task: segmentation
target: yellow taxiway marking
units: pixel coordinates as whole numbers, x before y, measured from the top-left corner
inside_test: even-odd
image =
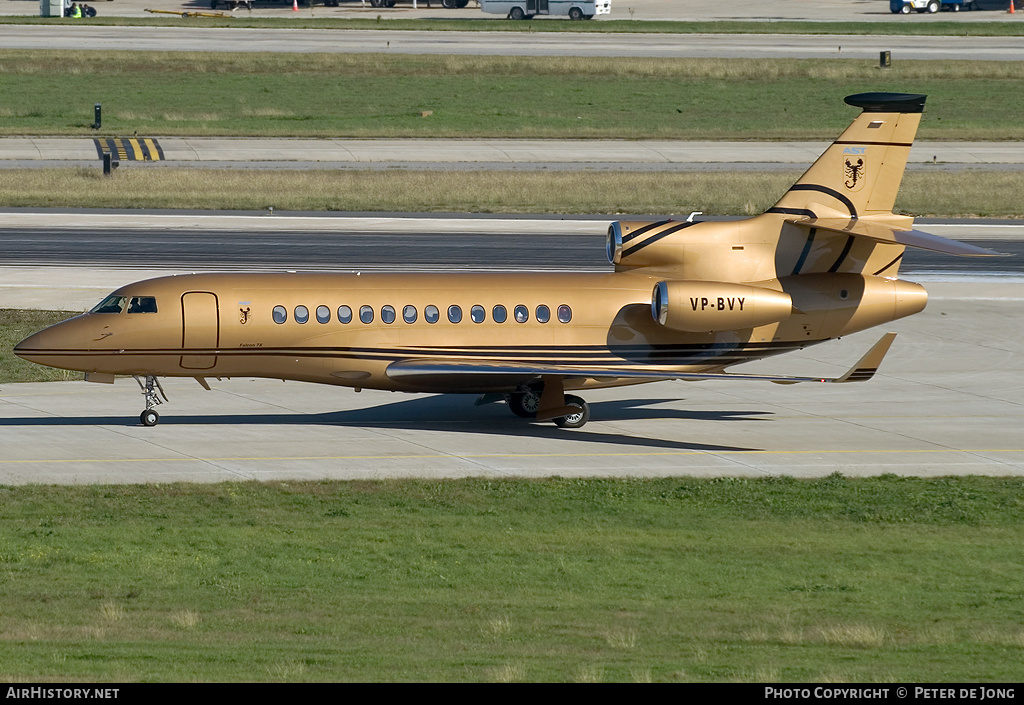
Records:
[[[1024,449],[863,449],[859,450],[800,450],[742,451],[677,451],[622,453],[551,453],[529,454],[441,454],[321,456],[272,456],[204,457],[184,456],[160,458],[140,458],[28,459],[0,460],[0,465],[40,463],[66,464],[71,463],[141,463],[194,461],[198,462],[283,461],[375,460],[388,460],[510,458],[559,458],[614,457],[691,456],[707,455],[715,456],[738,455],[742,456],[763,455],[807,455],[932,453],[937,454],[1016,453],[1024,453]]]

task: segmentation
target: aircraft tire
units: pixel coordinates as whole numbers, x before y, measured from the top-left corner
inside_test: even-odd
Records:
[[[531,391],[512,394],[509,399],[508,405],[513,414],[522,418],[535,418],[539,407],[540,396],[538,392]]]
[[[580,413],[554,419],[555,424],[561,428],[579,428],[585,425],[590,417],[590,412],[589,405],[582,398],[572,395],[565,395],[565,402],[567,406],[576,406],[580,408]]]
[[[140,421],[144,426],[151,427],[157,425],[159,421],[159,413],[152,409],[143,411],[140,415]]]

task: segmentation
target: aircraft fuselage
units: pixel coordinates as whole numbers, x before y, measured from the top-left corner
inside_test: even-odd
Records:
[[[138,282],[116,290],[106,301],[119,300],[33,335],[16,348],[19,356],[46,365],[104,375],[215,377],[266,377],[388,390],[489,392],[515,390],[515,379],[498,377],[389,375],[388,366],[400,361],[466,361],[479,364],[497,361],[550,367],[697,372],[711,370],[796,349],[920,310],[925,300],[924,290],[911,283],[853,274],[805,275],[766,282],[758,290],[787,290],[798,312],[781,321],[748,328],[694,333],[666,328],[652,316],[651,295],[660,278],[647,272],[599,273],[367,273],[207,274],[172,276]],[[682,304],[691,316],[740,314],[756,303],[719,282],[697,282]],[[615,386],[636,380],[567,378],[566,388]],[[906,304],[897,306],[896,285],[910,295]]]

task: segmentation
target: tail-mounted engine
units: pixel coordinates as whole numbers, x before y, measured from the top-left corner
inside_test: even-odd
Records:
[[[675,330],[700,333],[751,328],[788,319],[794,310],[790,295],[783,292],[748,285],[703,281],[661,281],[654,287],[652,299],[652,316],[661,325]]]
[[[627,266],[652,266],[678,263],[680,256],[679,241],[673,242],[671,236],[697,224],[697,222],[669,220],[665,221],[653,221],[613,222],[609,227],[607,241],[607,257],[612,264]]]

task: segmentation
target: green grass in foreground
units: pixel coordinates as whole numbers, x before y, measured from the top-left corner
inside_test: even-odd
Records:
[[[73,312],[0,309],[0,383],[56,381],[82,378],[82,373],[60,370],[29,363],[15,356],[12,351],[14,345],[33,333],[78,314]]]
[[[910,21],[864,22],[750,21],[641,21],[600,19],[594,22],[578,22],[549,18],[532,21],[514,22],[482,14],[478,17],[453,19],[399,19],[382,12],[373,18],[342,19],[315,16],[321,10],[303,8],[302,16],[292,17],[249,17],[241,13],[227,18],[179,18],[165,17],[137,18],[102,16],[86,20],[24,16],[1,16],[0,24],[18,24],[127,26],[220,27],[247,28],[402,30],[413,31],[500,31],[530,33],[539,32],[717,34],[795,34],[973,36],[1024,36],[1024,24],[1010,21],[963,22],[954,20],[919,22]]]
[[[35,135],[254,136],[449,137],[720,139],[833,139],[856,114],[842,98],[856,92],[891,91],[929,94],[929,101],[918,139],[1024,140],[1024,71],[1020,62],[897,61],[891,70],[880,71],[875,62],[860,60],[635,59],[502,57],[174,52],[32,51],[0,50],[0,134]],[[96,102],[103,104],[103,130],[91,130]]]
[[[844,479],[834,476],[817,481],[720,479],[492,481],[480,480],[66,487],[44,486],[0,487],[0,679],[8,681],[516,681],[612,681],[1015,682],[1024,679],[1024,590],[1021,586],[1024,504],[1021,479]]]
[[[476,171],[249,170],[166,168],[125,164],[110,177],[103,177],[99,161],[94,169],[83,168],[0,170],[0,202],[7,207],[64,207],[259,210],[273,206],[276,211],[310,210],[399,212],[677,214],[700,210],[710,215],[754,215],[770,208],[797,178],[799,171],[674,173],[582,171],[578,172]],[[1024,171],[907,172],[896,203],[896,210],[919,216],[1024,218]]]

